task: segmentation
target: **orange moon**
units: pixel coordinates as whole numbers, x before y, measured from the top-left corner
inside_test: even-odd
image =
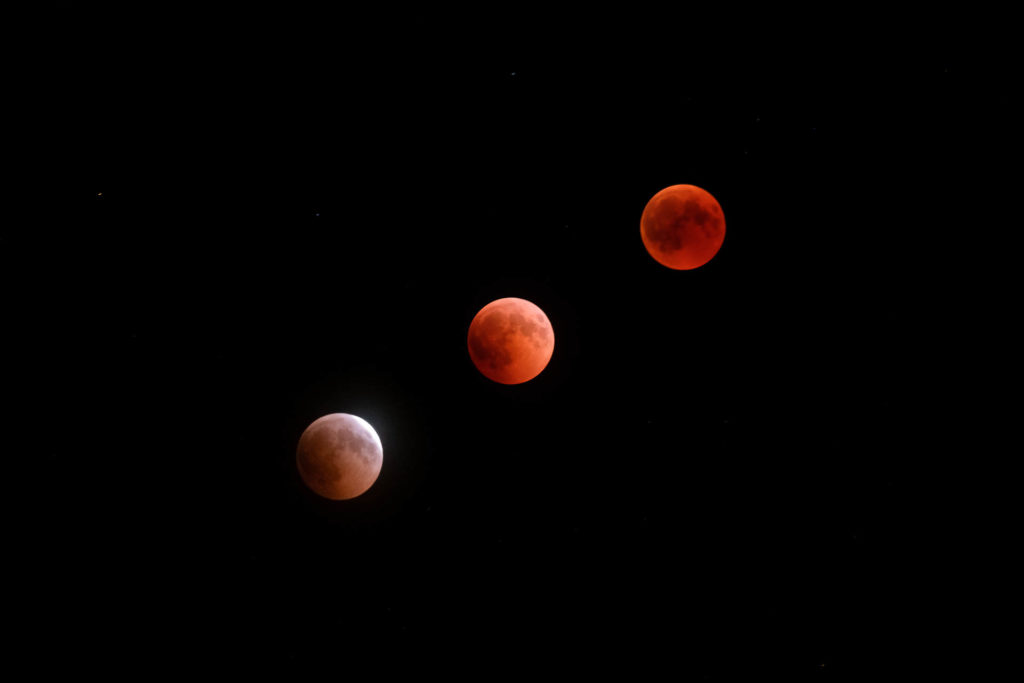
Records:
[[[517,298],[502,298],[489,303],[478,312],[470,324],[468,335],[468,350],[473,363],[483,375],[496,382],[504,384],[518,384],[531,380],[544,370],[553,354],[554,336],[552,327],[545,313],[532,302]]]
[[[725,234],[725,222],[722,210],[716,199],[704,189],[696,186],[683,184],[670,186],[660,191],[651,198],[644,209],[641,218],[641,236],[646,249],[654,259],[663,265],[676,270],[690,270],[704,265],[714,257],[722,245]]]
[[[308,426],[300,437],[297,450],[297,464],[300,475],[307,486],[320,496],[334,500],[344,500],[357,497],[370,488],[377,479],[382,467],[383,453],[381,441],[372,426],[360,417],[342,413],[335,413],[320,417]]]

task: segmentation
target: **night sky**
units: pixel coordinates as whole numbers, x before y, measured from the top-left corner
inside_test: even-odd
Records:
[[[12,375],[20,390],[12,416],[25,434],[35,503],[24,508],[36,564],[26,590],[39,605],[25,629],[48,665],[152,671],[154,666],[308,669],[344,676],[353,661],[384,671],[465,671],[485,681],[497,673],[665,672],[679,680],[872,680],[903,667],[916,512],[910,490],[921,456],[907,446],[905,395],[914,382],[907,310],[913,298],[905,247],[927,230],[919,206],[932,177],[910,172],[943,161],[925,142],[953,124],[972,74],[956,57],[937,51],[908,59],[830,47],[826,36],[799,49],[716,56],[699,50],[622,53],[622,43],[547,51],[526,38],[454,47],[427,39],[379,47],[355,25],[332,43],[321,25],[305,41],[295,27],[318,24],[314,13],[273,33],[272,21],[199,59],[187,46],[140,63],[62,27],[96,49],[84,61],[54,58],[56,96],[44,121],[78,143],[58,148],[71,180],[46,193],[33,222],[5,229],[0,245]],[[302,484],[295,467],[295,444],[309,422],[336,411],[369,420],[384,443],[383,473],[367,494],[345,503],[319,499]],[[556,333],[553,360],[535,380],[514,387],[492,383],[473,367],[465,346],[469,322],[486,302],[510,296],[528,299],[546,311]],[[704,268],[676,272],[654,262],[639,239],[639,215],[654,192],[680,182],[698,185],[717,197],[727,220],[724,246]]]

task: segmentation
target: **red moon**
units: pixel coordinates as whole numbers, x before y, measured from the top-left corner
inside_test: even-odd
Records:
[[[644,209],[641,218],[641,236],[646,249],[654,259],[663,265],[676,270],[690,270],[704,265],[714,257],[722,245],[725,234],[725,222],[722,210],[716,199],[704,189],[696,186],[683,184],[670,186],[660,191],[651,198]]]
[[[553,354],[554,336],[552,327],[545,313],[533,303],[520,298],[503,298],[489,303],[478,312],[470,324],[468,335],[469,354],[474,364],[483,375],[496,382],[504,384],[518,384],[531,380],[544,370]]]
[[[344,500],[357,497],[370,488],[376,480],[382,467],[383,454],[381,441],[372,426],[361,418],[349,414],[335,413],[320,417],[308,426],[300,437],[297,450],[297,463],[300,476],[309,488],[322,497],[334,500]]]

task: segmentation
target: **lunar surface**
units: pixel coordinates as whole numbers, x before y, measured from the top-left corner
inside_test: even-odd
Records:
[[[478,312],[471,323],[468,334],[468,348],[471,359],[480,372],[491,380],[504,384],[518,384],[531,380],[543,371],[552,357],[554,345],[554,335],[552,327],[545,313],[533,303],[520,298],[504,298],[489,303]]]
[[[673,269],[688,270],[702,266],[712,259],[723,244],[725,233],[725,222],[722,210],[716,199],[704,189],[693,185],[674,185],[661,190],[650,199],[643,211],[641,218],[641,234],[644,245],[652,257],[661,264]]]
[[[382,468],[383,453],[381,441],[372,426],[360,417],[341,412],[320,417],[308,426],[301,436],[297,447],[297,463],[300,476],[309,488],[319,495],[332,500],[343,500],[357,497],[370,488],[376,480]]]

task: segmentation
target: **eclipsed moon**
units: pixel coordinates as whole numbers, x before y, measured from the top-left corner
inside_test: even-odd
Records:
[[[480,372],[491,380],[504,384],[518,384],[531,380],[544,370],[553,355],[554,335],[550,322],[544,312],[532,302],[518,298],[502,298],[489,303],[478,312],[470,324],[468,335],[468,348],[471,359]]]
[[[297,450],[297,463],[300,476],[309,488],[322,497],[334,500],[343,500],[357,497],[369,489],[377,479],[382,467],[383,453],[380,438],[370,424],[358,416],[342,413],[335,413],[320,417],[308,426],[300,437]]]
[[[697,186],[683,184],[666,187],[653,196],[644,208],[641,218],[641,236],[646,249],[654,259],[663,265],[676,270],[688,270],[702,266],[712,259],[723,244],[725,233],[725,221],[721,207],[716,199],[707,191]]]

